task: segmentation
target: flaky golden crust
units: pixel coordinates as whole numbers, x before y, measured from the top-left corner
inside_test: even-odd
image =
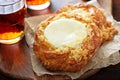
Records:
[[[104,41],[107,41],[112,39],[113,37],[117,32],[114,28],[115,27],[112,27],[110,22],[107,22],[105,17],[103,13],[95,7],[91,5],[81,4],[77,5],[69,5],[65,7],[60,10],[55,14],[53,16],[42,22],[38,25],[37,31],[35,35],[34,50],[34,51],[36,55],[44,66],[46,67],[46,69],[53,71],[62,71],[73,72],[81,70],[89,61],[95,53],[99,48]],[[44,31],[47,26],[48,25],[53,21],[61,18],[62,17],[68,18],[70,19],[74,19],[76,20],[87,24],[86,29],[87,27],[88,34],[87,36],[82,43],[82,45],[75,48],[71,48],[71,47],[64,46],[61,48],[57,48],[55,47],[51,44],[50,43],[44,35]],[[76,9],[83,9],[88,15],[84,17],[84,16],[79,15],[75,13],[71,13],[69,12]]]

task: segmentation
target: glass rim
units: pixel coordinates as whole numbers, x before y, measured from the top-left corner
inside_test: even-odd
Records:
[[[8,3],[8,4],[0,4],[0,6],[9,6],[9,5],[12,5],[15,4],[23,0],[13,1],[12,3]],[[23,1],[24,1],[24,0]]]

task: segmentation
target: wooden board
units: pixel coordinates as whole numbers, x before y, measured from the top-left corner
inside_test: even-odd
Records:
[[[10,77],[19,78],[30,79],[34,78],[34,74],[32,68],[30,57],[29,53],[29,49],[27,45],[26,44],[25,38],[22,38],[24,39],[19,42],[14,44],[8,45],[4,44],[0,44],[0,71],[4,74]]]

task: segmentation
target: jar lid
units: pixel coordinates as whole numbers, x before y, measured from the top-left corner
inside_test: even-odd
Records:
[[[0,14],[9,14],[17,11],[23,8],[25,2],[23,1],[25,0],[0,0]]]

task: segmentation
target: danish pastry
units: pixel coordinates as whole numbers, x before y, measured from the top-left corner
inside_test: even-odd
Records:
[[[103,12],[94,6],[93,5],[85,4],[81,3],[83,4],[73,5],[67,5],[67,6],[62,8],[58,11],[52,16],[47,19],[39,24],[37,28],[35,36],[35,40],[33,46],[34,51],[37,57],[46,69],[50,70],[51,71],[59,71],[74,72],[79,71],[86,65],[96,52],[102,44],[106,41],[112,40],[115,34],[117,34],[117,30],[112,26],[110,22],[107,21],[105,16]]]

